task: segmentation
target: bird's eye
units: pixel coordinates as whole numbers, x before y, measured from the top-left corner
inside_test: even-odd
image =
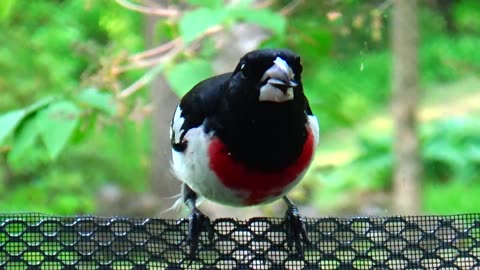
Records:
[[[242,63],[240,72],[242,77],[242,78],[246,78],[247,77],[246,66],[247,65],[243,64]]]

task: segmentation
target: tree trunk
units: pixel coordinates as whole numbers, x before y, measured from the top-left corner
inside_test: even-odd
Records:
[[[151,182],[152,193],[159,199],[159,206],[158,213],[162,213],[166,209],[170,208],[175,201],[172,197],[180,192],[180,182],[172,174],[170,169],[171,151],[170,146],[169,131],[171,118],[179,100],[176,94],[172,91],[163,75],[159,74],[152,82],[150,86],[150,94],[153,106],[152,119],[152,148],[151,167],[152,169]],[[145,23],[145,38],[147,47],[151,48],[155,46],[155,28],[158,18],[151,16],[147,16]],[[173,217],[175,213],[171,211],[162,214],[163,217]]]
[[[419,89],[418,82],[418,66],[417,51],[418,35],[417,12],[417,0],[394,0],[393,12],[392,35],[393,64],[392,97],[392,110],[394,125],[394,208],[395,212],[399,214],[416,214],[420,212],[421,208],[420,175],[421,177],[421,164],[419,152],[419,140],[417,134],[417,124],[416,113]]]

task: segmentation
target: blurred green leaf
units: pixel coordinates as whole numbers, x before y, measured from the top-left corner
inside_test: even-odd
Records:
[[[87,104],[112,116],[116,113],[117,109],[112,94],[108,92],[103,92],[95,88],[89,88],[82,91],[78,96],[78,100]]]
[[[0,21],[7,21],[10,17],[12,13],[13,8],[15,4],[16,0],[3,0],[1,1],[0,2]]]
[[[27,107],[25,109],[27,113],[32,113],[48,105],[56,99],[56,98],[51,96],[47,96],[42,98],[41,98],[32,104]]]
[[[36,122],[37,118],[33,117],[23,121],[22,125],[19,129],[18,134],[14,137],[14,141],[13,143],[11,152],[9,154],[9,162],[17,162],[34,144],[40,132]]]
[[[188,91],[196,84],[212,75],[212,68],[211,63],[204,60],[198,59],[193,60],[184,62],[174,66],[167,74],[167,79],[176,93],[180,96],[182,96]]]
[[[69,101],[60,101],[50,105],[44,110],[42,110],[38,116],[37,126],[40,130],[40,135],[52,159],[56,159],[66,144],[77,125],[79,120],[79,110],[75,104]]]
[[[213,26],[220,25],[224,21],[225,17],[225,11],[221,9],[200,8],[195,10],[187,12],[184,14],[179,23],[179,28],[181,37],[183,38],[184,42],[188,44],[197,38],[208,29]]]
[[[196,5],[211,8],[219,8],[223,6],[223,1],[221,0],[187,0],[188,3],[192,5]]]
[[[14,110],[16,111],[11,111],[7,113],[0,116],[0,145],[2,144],[4,139],[10,134],[21,121],[26,114],[25,110]]]
[[[277,35],[283,35],[286,31],[286,27],[287,23],[286,18],[281,15],[280,14],[268,9],[255,9],[244,8],[240,9],[235,9],[230,12],[235,17],[243,21],[257,24],[260,26],[270,30]]]
[[[176,38],[178,35],[178,29],[176,24],[168,20],[160,20],[156,26],[156,36],[157,36],[163,40],[170,40]]]
[[[478,31],[480,28],[480,1],[476,0],[463,0],[458,2],[455,6],[454,11],[454,15],[458,26],[463,29],[468,30]]]

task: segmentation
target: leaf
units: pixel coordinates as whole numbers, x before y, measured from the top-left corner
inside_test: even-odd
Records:
[[[188,3],[192,5],[203,6],[203,7],[214,8],[219,8],[223,6],[223,1],[221,0],[187,0]]]
[[[14,110],[16,111],[11,111],[7,113],[0,116],[0,145],[2,144],[4,139],[12,132],[21,121],[26,114],[25,110]]]
[[[167,72],[167,79],[175,92],[180,96],[182,96],[188,91],[196,84],[212,75],[212,68],[210,63],[204,60],[198,59],[187,61],[174,66],[173,69]]]
[[[93,88],[89,88],[82,91],[78,96],[78,100],[87,104],[110,115],[114,115],[117,111],[116,105],[114,101],[113,95],[111,93],[99,91],[98,89]]]
[[[224,20],[225,16],[224,10],[220,9],[199,8],[195,10],[187,12],[181,19],[179,23],[179,28],[181,37],[183,38],[184,42],[188,44],[197,38],[208,29],[213,26],[221,24]]]
[[[16,0],[4,0],[0,1],[0,21],[8,21],[12,13],[13,8],[15,4]]]
[[[231,11],[233,16],[241,20],[257,24],[260,26],[270,30],[277,35],[281,35],[285,33],[286,29],[287,22],[285,18],[281,15],[270,10],[266,9],[250,9],[244,8],[246,9],[235,9]]]
[[[48,105],[54,101],[55,99],[55,97],[48,96],[38,100],[32,104],[25,108],[28,114],[32,113]]]
[[[37,124],[40,131],[40,136],[44,143],[48,151],[51,158],[53,159],[57,158],[61,151],[65,146],[74,130],[78,124],[79,118],[79,110],[74,103],[67,101],[60,101],[50,105],[50,106],[43,110],[38,114]]]
[[[18,134],[14,137],[14,141],[12,145],[12,149],[9,155],[9,160],[13,162],[17,161],[25,154],[28,149],[34,145],[35,141],[39,134],[39,129],[36,122],[37,118],[33,116],[32,118],[28,118],[22,122],[22,125],[18,129]]]

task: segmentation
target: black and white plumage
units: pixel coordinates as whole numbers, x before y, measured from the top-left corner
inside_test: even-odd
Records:
[[[242,57],[233,72],[220,75],[207,79],[197,84],[183,97],[174,114],[171,126],[171,139],[173,159],[173,171],[184,184],[183,200],[192,209],[191,227],[195,227],[196,217],[204,217],[196,207],[195,202],[198,195],[222,204],[237,206],[248,206],[270,202],[283,196],[300,181],[312,160],[319,138],[318,122],[311,110],[307,99],[304,94],[301,79],[302,68],[299,56],[288,50],[282,49],[265,49],[251,52]],[[287,214],[298,222],[300,218],[296,209],[285,196],[289,208]],[[295,237],[306,236],[302,228],[293,228]],[[195,235],[190,235],[190,242],[195,241]],[[195,229],[190,234],[196,234]]]

